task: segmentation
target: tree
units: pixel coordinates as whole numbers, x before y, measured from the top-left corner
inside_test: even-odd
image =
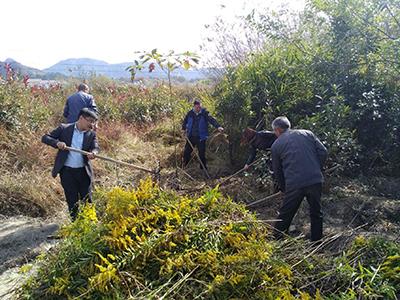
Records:
[[[157,65],[162,71],[166,73],[168,81],[169,95],[171,105],[173,105],[173,97],[174,95],[172,87],[172,73],[179,68],[183,68],[184,70],[188,70],[193,67],[199,63],[199,56],[195,53],[187,51],[182,53],[175,53],[173,50],[165,54],[161,53],[156,49],[151,50],[153,51],[147,52],[142,52],[139,56],[139,60],[135,60],[134,64],[126,69],[131,72],[131,80],[133,81],[138,71],[142,71],[147,67],[149,72],[153,72],[156,68]],[[178,165],[178,160],[176,138],[176,119],[175,110],[173,110],[173,134],[175,146],[175,167],[177,173]]]

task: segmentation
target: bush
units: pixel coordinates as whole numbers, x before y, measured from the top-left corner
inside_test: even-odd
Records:
[[[345,104],[344,98],[340,94],[339,90],[336,95],[327,100],[321,99],[320,103],[317,104],[316,111],[311,115],[306,117],[298,123],[298,127],[311,130],[322,140],[329,150],[328,165],[336,163],[340,164],[348,170],[352,168],[353,172],[358,166],[357,165],[359,150],[359,145],[354,135],[354,130],[350,130],[351,118],[351,110],[349,106]]]
[[[375,293],[393,299],[393,290],[399,285],[397,276],[399,246],[388,242],[365,242],[360,246],[360,238],[352,249],[338,258],[327,256],[310,255],[310,246],[300,241],[271,242],[268,238],[269,229],[240,205],[222,196],[217,189],[211,190],[199,197],[190,198],[163,191],[153,184],[151,180],[142,181],[137,190],[124,190],[120,188],[97,192],[95,205],[87,205],[81,212],[77,220],[62,229],[63,240],[56,251],[48,254],[37,274],[24,287],[21,296],[30,299],[78,298],[87,299],[157,299],[161,298],[184,299],[228,299],[232,298],[261,299],[317,299],[337,293],[360,295],[367,295],[368,287],[365,281],[354,280],[361,269],[370,270],[376,267]],[[324,289],[311,291],[300,287],[306,282],[311,282]],[[373,251],[377,244],[381,246]]]
[[[137,190],[129,191],[116,188],[108,192],[102,191],[97,194],[98,208],[97,214],[93,206],[87,206],[80,215],[77,221],[63,229],[65,239],[57,252],[39,272],[39,276],[25,288],[31,298],[72,297],[83,295],[85,299],[102,298],[110,298],[117,299],[131,296],[139,298],[166,297],[185,299],[201,295],[205,298],[214,297],[220,299],[236,297],[249,297],[262,299],[282,296],[290,289],[291,277],[290,269],[284,263],[271,260],[272,246],[267,241],[265,228],[259,226],[254,217],[245,211],[243,207],[221,196],[217,190],[210,191],[198,198],[180,197],[174,194],[163,192],[149,180],[141,183]]]
[[[397,21],[400,11],[396,1],[324,0],[310,0],[303,11],[294,18],[284,18],[278,13],[253,12],[246,19],[249,25],[267,41],[263,50],[249,54],[245,62],[233,68],[229,68],[215,89],[218,111],[229,124],[225,124],[227,128],[233,127],[230,138],[234,147],[230,158],[243,159],[237,143],[241,130],[247,126],[259,129],[268,129],[273,118],[283,114],[290,118],[296,128],[303,127],[315,130],[330,149],[331,160],[343,164],[354,173],[374,171],[388,175],[398,175],[400,167],[398,122],[400,115],[400,106],[398,88],[399,45],[394,37],[400,33]],[[385,24],[381,20],[388,20]]]

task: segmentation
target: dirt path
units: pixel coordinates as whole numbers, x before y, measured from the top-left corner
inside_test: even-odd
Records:
[[[31,261],[40,254],[49,250],[58,241],[56,240],[47,238],[56,232],[60,225],[53,220],[37,218],[32,218],[24,216],[18,216],[9,218],[0,217],[0,299],[12,299],[13,295],[12,291],[22,283],[27,274],[21,274],[19,270],[21,266]]]

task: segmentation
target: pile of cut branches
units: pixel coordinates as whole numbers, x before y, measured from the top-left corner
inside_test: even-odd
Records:
[[[63,240],[56,250],[46,255],[37,273],[21,290],[21,297],[32,299],[77,298],[84,299],[242,299],[318,299],[335,295],[336,299],[351,299],[380,296],[386,299],[395,299],[400,283],[397,270],[400,265],[400,246],[394,243],[360,238],[343,254],[331,255],[320,250],[333,239],[324,241],[321,246],[313,246],[299,239],[291,239],[277,242],[270,239],[268,226],[258,220],[242,206],[221,195],[217,189],[210,190],[199,197],[187,197],[163,191],[150,180],[143,181],[136,190],[126,190],[119,188],[97,192],[95,204],[86,206],[76,221],[62,229]]]

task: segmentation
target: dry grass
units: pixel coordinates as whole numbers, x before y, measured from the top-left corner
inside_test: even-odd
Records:
[[[3,172],[0,176],[0,214],[8,216],[23,214],[28,216],[37,217],[49,216],[55,213],[65,206],[63,200],[63,192],[57,181],[49,177],[47,172],[36,168],[29,170],[23,170],[15,172]]]

